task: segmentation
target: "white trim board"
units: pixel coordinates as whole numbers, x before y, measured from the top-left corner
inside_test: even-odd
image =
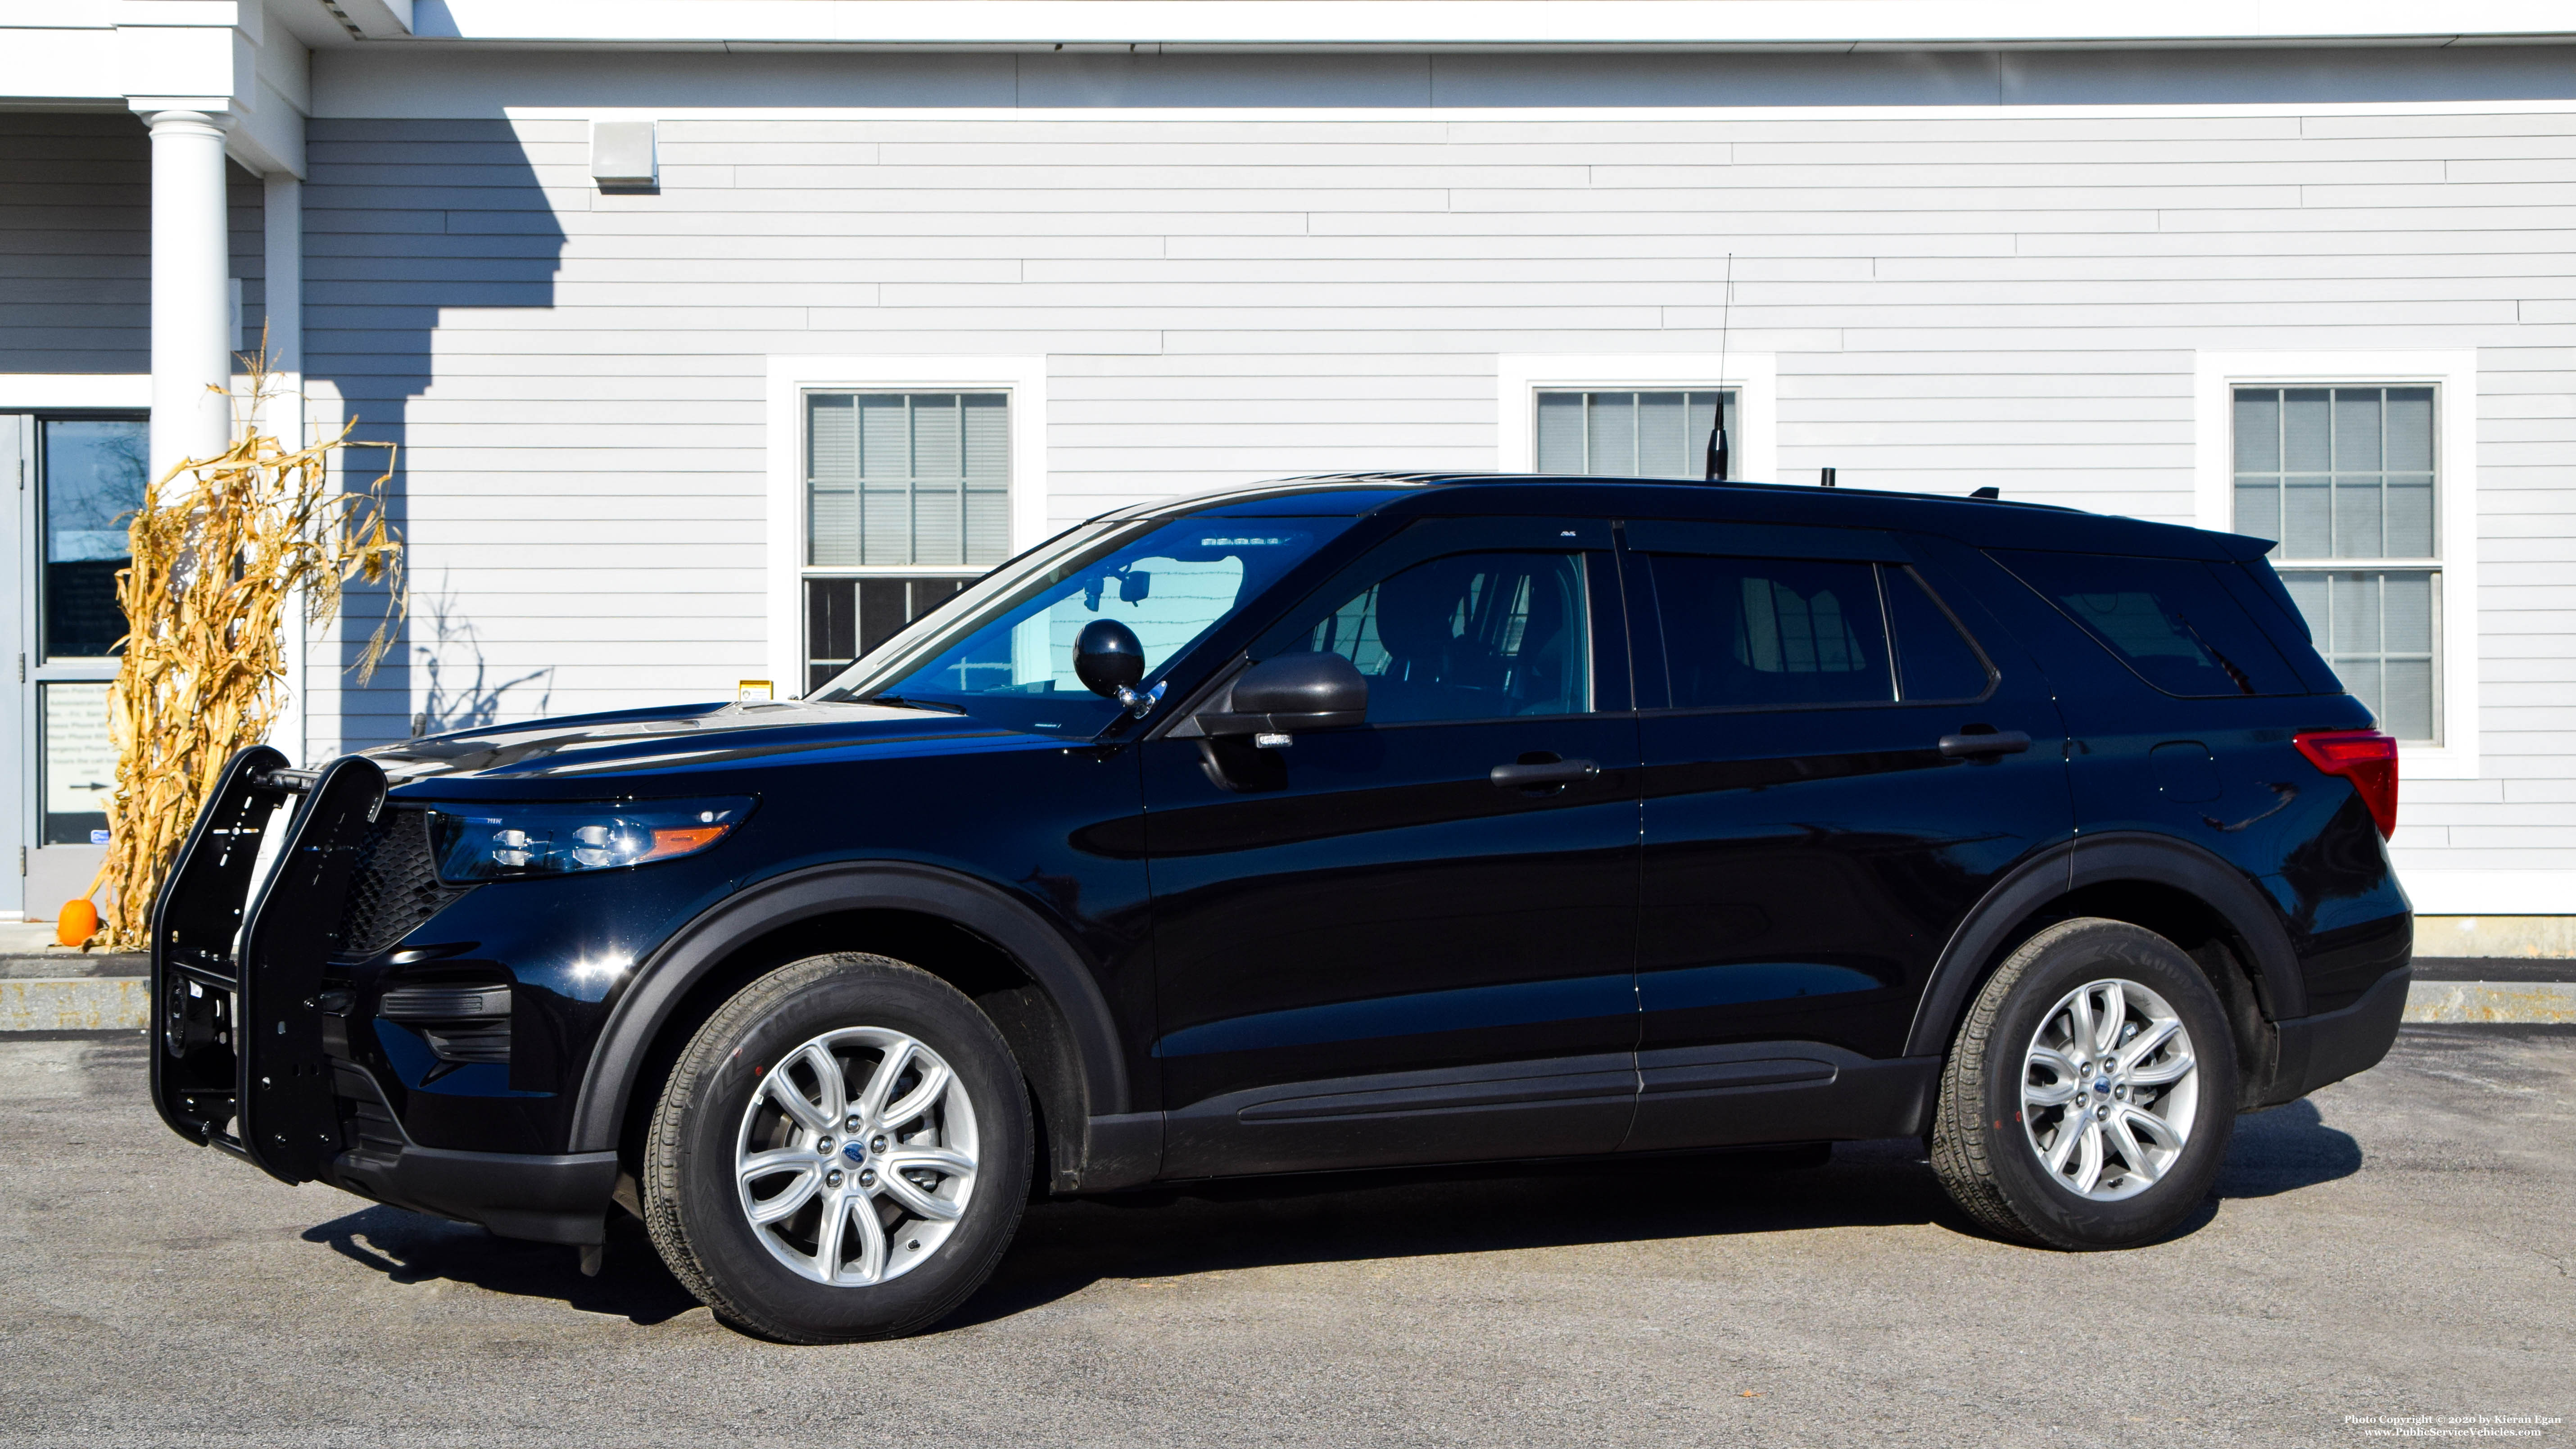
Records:
[[[1733,388],[1739,391],[1737,427],[1741,437],[1730,439],[1730,472],[1742,481],[1777,482],[1776,357],[1768,353],[1659,352],[1608,354],[1505,354],[1497,357],[1497,471],[1534,472],[1535,389],[1544,388],[1620,389]]]
[[[1036,545],[1056,531],[1048,522],[1045,447],[1047,362],[1044,356],[858,356],[792,355],[767,358],[766,415],[766,666],[778,698],[796,698],[804,694],[801,591],[804,509],[800,397],[808,389],[866,388],[1008,392],[1010,548],[1013,555]]]
[[[2500,917],[2567,914],[2576,902],[2576,870],[2478,869],[2406,869],[2401,863],[2397,875],[2417,915],[2459,915]]]
[[[437,103],[407,92],[367,95],[367,104],[342,104],[316,113],[329,118],[566,120],[889,121],[1048,121],[1097,123],[1110,116],[1165,122],[1405,122],[1432,123],[1526,122],[1539,114],[1549,121],[1763,121],[2078,120],[2525,115],[2561,115],[2576,108],[2569,100],[2137,103],[2017,105],[2001,104],[1554,106],[1511,107],[1426,105],[1249,106],[1233,107],[1130,105],[1075,107],[971,105],[776,106],[655,104],[650,92],[667,85],[656,72],[634,77],[635,104],[512,102],[457,93]],[[612,52],[582,57],[592,83],[618,78],[596,72],[623,57]]]
[[[151,374],[0,374],[0,409],[13,411],[64,408],[148,409],[151,401]]]
[[[418,15],[413,32],[425,38],[495,41],[720,43],[729,41],[898,45],[1085,46],[1790,46],[1826,48],[2043,43],[2147,44],[2414,41],[2565,35],[2574,27],[2553,0],[2455,0],[2436,18],[2408,8],[2281,0],[2258,6],[2190,0],[2153,7],[2070,6],[2023,0],[1849,0],[1830,6],[1807,0],[1741,0],[1719,7],[1688,0],[1491,0],[1472,6],[1445,0],[1025,0],[815,0],[703,6],[639,5],[629,0],[447,0]]]
[[[2194,510],[2197,527],[2233,532],[2232,387],[2238,384],[2434,383],[2437,387],[2437,527],[2440,545],[2443,745],[2401,750],[2400,773],[2402,779],[2474,779],[2479,777],[2479,660],[2476,467],[2477,355],[2475,349],[2196,353],[2194,397]]]

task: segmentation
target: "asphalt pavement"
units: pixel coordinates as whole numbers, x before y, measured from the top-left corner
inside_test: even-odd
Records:
[[[144,1039],[131,1033],[0,1038],[0,1443],[199,1445],[1056,1445],[2365,1444],[2398,1419],[2503,1416],[2533,1444],[2576,1446],[2576,1026],[2408,1027],[2388,1063],[2311,1100],[2242,1120],[2219,1190],[2183,1236],[2141,1251],[2070,1256],[1980,1238],[1945,1203],[1912,1142],[1846,1145],[1821,1169],[1719,1157],[1393,1177],[1343,1175],[1200,1194],[1036,1207],[994,1283],[944,1330],[908,1342],[815,1349],[761,1343],[720,1326],[663,1272],[640,1233],[623,1223],[599,1279],[579,1277],[572,1250],[510,1242],[310,1185],[291,1188],[167,1133],[144,1100]]]

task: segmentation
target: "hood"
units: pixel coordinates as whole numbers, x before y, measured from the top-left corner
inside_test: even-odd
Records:
[[[925,748],[941,751],[999,741],[1029,741],[1029,736],[960,715],[870,704],[785,701],[694,705],[569,717],[441,734],[365,751],[404,795],[453,794],[458,786],[502,786],[501,794],[526,794],[522,786],[543,782],[602,793],[680,793],[696,785],[672,778],[666,788],[637,790],[644,778],[680,776],[859,751],[870,754],[916,753]]]

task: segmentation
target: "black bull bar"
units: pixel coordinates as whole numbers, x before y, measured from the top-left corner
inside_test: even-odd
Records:
[[[340,1151],[343,1137],[323,1033],[327,967],[336,926],[366,834],[385,804],[387,781],[379,766],[360,756],[343,757],[315,772],[290,769],[285,755],[254,745],[233,755],[194,824],[155,903],[151,923],[151,983],[156,1038],[150,1072],[153,1101],[163,1120],[183,1137],[242,1156],[286,1183],[320,1179]]]

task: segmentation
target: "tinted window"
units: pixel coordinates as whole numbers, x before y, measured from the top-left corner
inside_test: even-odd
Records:
[[[1990,667],[1921,581],[1910,569],[1885,568],[1882,573],[1903,696],[1908,701],[1973,700],[1983,695],[1991,682]]]
[[[1113,619],[1133,629],[1144,649],[1149,686],[1171,660],[1314,549],[1350,525],[1347,519],[1300,518],[1248,522],[1218,518],[1137,522],[1098,535],[1072,535],[1042,553],[1006,568],[923,620],[816,697],[845,700],[892,694],[916,702],[947,703],[1010,726],[1093,733],[1115,716],[1117,706],[1085,689],[1073,671],[1072,644],[1083,627],[1096,619]]]
[[[2305,693],[2300,681],[2206,564],[2196,561],[2030,551],[1996,551],[1994,556],[2059,607],[2145,679],[2167,693],[2193,697]]]
[[[1653,554],[1651,568],[1674,708],[1761,707],[1891,702],[1894,692],[1874,566],[1868,563]]]
[[[1586,712],[1591,708],[1589,629],[1581,554],[1547,552],[1478,552],[1435,558],[1400,571],[1345,599],[1314,626],[1307,647],[1341,653],[1370,678],[1368,717],[1372,723],[1455,721]]]

